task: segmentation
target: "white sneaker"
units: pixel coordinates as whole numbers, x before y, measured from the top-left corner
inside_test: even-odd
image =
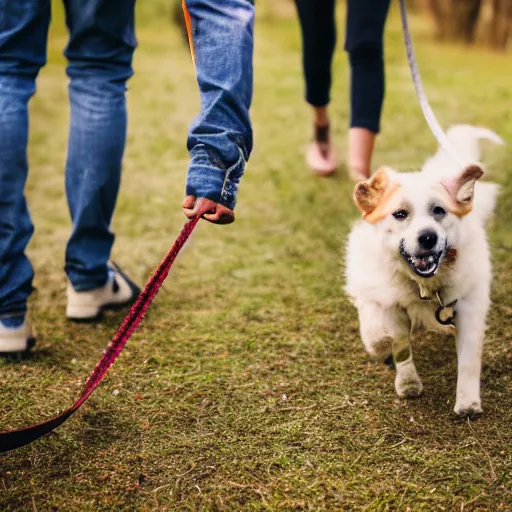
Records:
[[[85,291],[75,291],[70,282],[68,283],[67,294],[67,304],[66,315],[68,319],[76,321],[88,321],[100,319],[104,310],[111,309],[116,309],[131,305],[137,298],[140,292],[139,288],[116,264],[109,262],[109,277],[106,284],[103,287]]]
[[[2,320],[0,317],[0,355],[22,355],[30,350],[34,345],[36,340],[29,322],[25,319],[23,319],[23,323],[14,327],[10,326],[7,322],[7,318],[11,319],[11,317],[7,317]]]

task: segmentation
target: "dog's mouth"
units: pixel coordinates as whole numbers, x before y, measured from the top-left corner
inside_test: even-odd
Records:
[[[428,278],[434,276],[439,267],[442,258],[444,253],[444,249],[440,251],[423,251],[415,254],[415,255],[408,253],[405,249],[405,244],[403,239],[400,244],[400,253],[403,258],[408,264],[415,274],[421,277]]]

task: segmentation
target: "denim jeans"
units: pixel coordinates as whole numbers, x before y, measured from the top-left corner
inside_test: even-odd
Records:
[[[185,6],[191,18],[192,32],[192,45],[196,60],[196,72],[201,98],[201,111],[189,128],[188,147],[191,157],[187,179],[186,194],[207,198],[231,208],[235,207],[238,186],[253,144],[249,112],[253,90],[253,54],[254,0],[185,0]]]
[[[108,276],[106,265],[114,239],[109,227],[117,196],[126,129],[125,85],[132,72],[131,61],[136,44],[134,32],[134,0],[64,0],[70,40],[65,52],[69,63],[71,118],[68,155],[66,169],[66,190],[73,226],[66,252],[66,272],[75,290],[93,289],[104,284]],[[208,198],[234,209],[240,179],[252,149],[252,133],[249,114],[253,88],[252,56],[253,52],[254,0],[185,0],[192,27],[191,37],[196,60],[196,70],[202,109],[190,126],[187,145],[191,155],[186,186],[186,194]],[[50,0],[0,0],[0,315],[25,311],[27,298],[32,289],[32,268],[24,252],[33,230],[23,192],[27,174],[26,152],[28,123],[27,103],[34,92],[37,73],[45,62],[47,33],[50,16]]]
[[[103,285],[108,277],[107,264],[114,238],[110,225],[118,192],[126,133],[125,84],[132,74],[132,57],[136,44],[134,29],[134,0],[64,0],[70,38],[64,53],[68,61],[69,93],[71,113],[66,171],[66,191],[72,222],[72,231],[66,249],[66,272],[75,290],[92,289]],[[25,312],[28,297],[32,290],[33,269],[24,252],[34,230],[23,192],[27,177],[28,103],[36,88],[36,78],[41,67],[45,64],[48,28],[50,21],[51,0],[0,0],[0,315]]]

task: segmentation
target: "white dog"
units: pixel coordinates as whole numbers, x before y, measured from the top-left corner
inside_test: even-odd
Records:
[[[366,351],[376,360],[385,360],[392,354],[396,369],[395,388],[398,395],[407,398],[420,396],[423,386],[414,364],[410,344],[411,334],[422,328],[430,330],[457,331],[458,375],[455,408],[455,414],[469,416],[481,413],[480,382],[482,349],[487,315],[490,303],[491,266],[484,225],[493,211],[498,190],[496,184],[475,182],[484,174],[479,164],[471,164],[461,170],[445,151],[441,149],[426,162],[421,172],[398,173],[388,168],[380,168],[369,181],[360,182],[355,188],[354,199],[364,219],[354,227],[349,237],[346,259],[346,291],[358,309],[361,335]],[[487,139],[502,145],[502,139],[490,130],[459,124],[448,131],[447,136],[456,152],[469,161],[477,162],[480,156],[478,139]]]

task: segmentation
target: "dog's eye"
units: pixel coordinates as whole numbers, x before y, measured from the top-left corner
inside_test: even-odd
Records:
[[[432,211],[432,212],[435,217],[443,217],[447,214],[446,213],[445,209],[440,206],[435,206]]]
[[[408,211],[404,210],[398,210],[392,214],[394,218],[400,221],[401,221],[405,220],[408,216],[409,215]]]

